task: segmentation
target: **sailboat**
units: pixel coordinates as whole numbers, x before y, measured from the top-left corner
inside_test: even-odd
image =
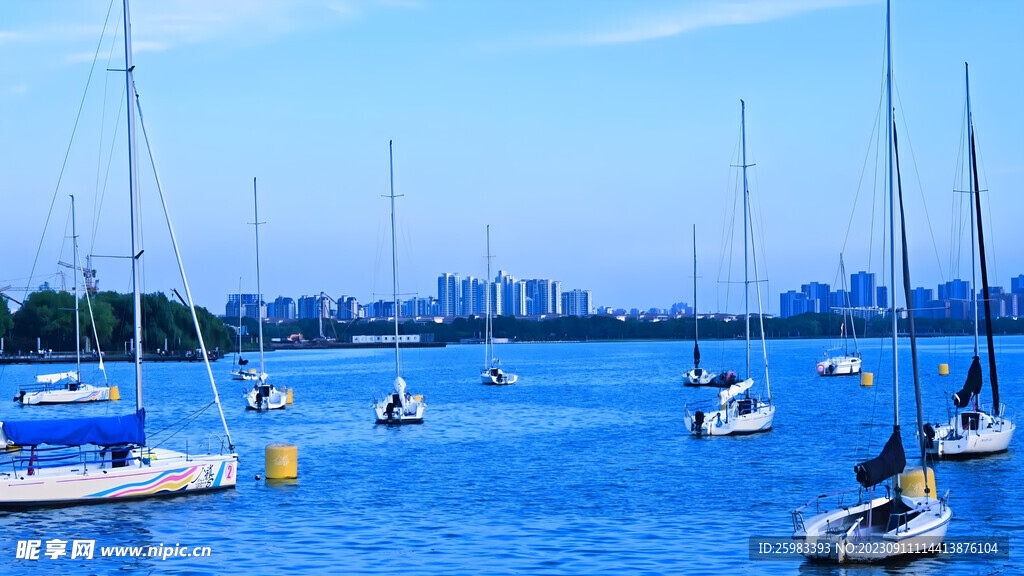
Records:
[[[484,366],[481,372],[482,383],[489,385],[508,385],[515,384],[518,379],[518,374],[501,369],[500,361],[494,353],[492,319],[491,292],[488,288],[486,299],[485,356]],[[487,225],[487,274],[486,278],[490,279],[491,272],[490,263],[491,258],[490,249],[489,225]]]
[[[927,553],[931,547],[942,542],[953,514],[947,503],[948,493],[939,499],[931,492],[935,489],[934,475],[930,475],[923,441],[919,442],[921,456],[920,483],[901,476],[906,466],[899,421],[899,397],[896,299],[892,297],[889,312],[892,321],[893,413],[893,430],[879,456],[856,465],[854,469],[860,488],[856,489],[858,501],[852,504],[840,500],[835,508],[820,512],[824,499],[845,494],[841,492],[816,498],[791,513],[795,541],[802,543],[799,550],[809,557],[840,562],[858,562],[877,561],[896,556]],[[889,7],[887,3],[886,31],[887,45],[887,116],[890,273],[895,282],[895,237],[897,198],[892,182],[896,177],[902,246],[902,264],[904,295],[907,302],[912,302],[904,208],[899,175],[898,145],[892,106],[892,63]],[[916,333],[913,310],[907,310],[917,409],[917,430],[921,431],[923,425],[917,356]],[[875,486],[890,480],[884,496],[874,497]],[[805,519],[802,512],[814,505],[815,515]]]
[[[275,387],[267,381],[268,376],[265,370],[263,335],[263,316],[262,295],[260,287],[259,248],[259,238],[258,229],[259,225],[256,180],[255,176],[253,180],[254,202],[254,216],[256,255],[257,303],[257,309],[259,352],[259,372],[247,371],[256,373],[253,386],[244,396],[248,409],[258,410],[284,409],[287,403],[287,393]],[[239,304],[241,308],[241,299]]]
[[[816,369],[818,374],[822,376],[831,376],[854,375],[861,374],[862,361],[857,341],[853,314],[848,302],[848,292],[846,288],[846,274],[842,255],[840,255],[840,274],[842,279],[844,300],[842,304],[843,312],[843,318],[839,333],[843,343],[842,348],[836,348],[825,351],[825,360],[817,364]],[[850,355],[846,326],[848,319],[850,327],[849,334],[852,334],[854,345],[854,353]]]
[[[391,210],[391,221],[393,268],[393,302],[395,337],[395,379],[393,385],[393,391],[382,399],[374,401],[372,405],[377,423],[393,425],[422,423],[426,406],[422,395],[411,395],[406,390],[406,382],[401,374],[399,343],[399,325],[400,307],[398,299],[398,268],[395,217],[395,202],[393,170],[393,157],[392,142],[389,141],[390,206]]]
[[[697,267],[696,244],[696,227],[694,223],[693,227],[694,249],[694,283],[693,287],[694,301],[693,307],[694,323],[694,350],[693,354],[694,362],[694,368],[684,373],[683,379],[686,386],[715,386],[719,381],[719,377],[715,374],[700,367],[701,356],[699,348],[698,328],[699,326],[697,308]],[[727,376],[722,376],[722,382],[727,381]]]
[[[79,260],[75,213],[75,204],[73,194],[71,198],[72,221],[73,263],[72,268],[74,279],[73,283],[75,327],[76,371],[35,376],[37,387],[22,387],[14,400],[22,405],[32,405],[77,403],[105,401],[118,398],[118,392],[115,386],[113,390],[109,385],[99,386],[83,382],[81,378],[81,345],[78,288],[78,272],[81,267]],[[100,353],[99,367],[105,378],[106,374]],[[95,321],[92,321],[93,329],[95,334]],[[99,343],[97,338],[96,345],[99,350]],[[91,300],[89,306],[91,316]]]
[[[1006,451],[1015,430],[1015,423],[1007,416],[1005,404],[1000,403],[993,336],[985,246],[984,242],[979,180],[970,99],[968,70],[965,62],[965,78],[967,94],[967,117],[970,148],[969,178],[972,178],[973,192],[972,245],[974,238],[974,218],[977,224],[976,234],[982,280],[982,288],[992,403],[989,411],[982,405],[979,398],[982,386],[982,369],[979,357],[979,331],[977,289],[972,290],[974,301],[974,355],[964,387],[952,397],[955,411],[946,424],[926,425],[924,429],[926,448],[929,454],[942,458],[969,458]],[[972,247],[972,277],[974,272],[974,256]]]
[[[233,361],[231,375],[233,380],[248,381],[257,380],[260,374],[253,368],[242,368],[248,364],[248,361],[242,357],[242,338],[243,312],[241,282],[241,277],[239,282],[238,303],[239,312],[238,319],[237,349],[237,358]]]
[[[744,290],[746,357],[746,379],[738,382],[733,375],[720,378],[717,404],[710,411],[698,410],[691,411],[689,406],[684,406],[684,422],[687,429],[695,436],[715,436],[756,433],[771,430],[775,408],[771,394],[768,376],[768,363],[761,306],[760,287],[757,279],[756,253],[754,260],[755,285],[757,290],[758,314],[764,359],[765,373],[764,400],[760,395],[754,396],[750,392],[754,382],[750,375],[750,331],[749,286],[747,259],[748,253],[748,231],[752,231],[752,226],[748,224],[749,202],[749,188],[747,182],[747,172],[745,126],[745,102],[741,99],[742,155],[744,226]]]
[[[214,454],[212,436],[207,455],[201,455],[147,446],[142,371],[142,316],[140,286],[141,262],[141,213],[138,201],[135,109],[138,105],[139,123],[148,148],[151,164],[153,159],[134,82],[131,45],[131,32],[128,0],[123,1],[127,100],[131,221],[132,275],[134,323],[133,343],[136,393],[136,411],[125,415],[86,418],[0,422],[0,444],[5,448],[0,455],[0,509],[117,501],[230,488],[236,485],[238,459],[224,417],[188,283],[185,274],[159,177],[154,166],[154,174],[193,323],[225,434],[227,454],[222,440],[220,453]]]

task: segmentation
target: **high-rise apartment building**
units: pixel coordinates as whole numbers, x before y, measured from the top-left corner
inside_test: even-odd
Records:
[[[438,278],[438,300],[440,309],[439,314],[443,316],[454,316],[460,314],[461,293],[461,286],[458,275],[453,273],[443,273]]]
[[[859,308],[873,308],[877,307],[877,295],[875,277],[875,273],[870,273],[863,271],[850,275],[850,303],[852,307]]]
[[[566,315],[585,316],[593,313],[592,292],[588,290],[575,289],[561,294],[562,313]]]

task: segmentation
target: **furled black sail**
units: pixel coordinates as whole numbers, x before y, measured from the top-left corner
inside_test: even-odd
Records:
[[[900,435],[897,428],[893,433],[885,445],[880,455],[868,461],[855,465],[855,469],[857,481],[864,487],[871,487],[892,476],[902,473],[906,465],[906,459]]]
[[[698,367],[700,362],[700,355],[699,346],[695,341],[694,356],[694,363],[695,367]]]
[[[980,393],[982,385],[982,372],[979,357],[975,356],[969,369],[967,379],[963,387],[960,391],[953,395],[952,399],[957,408],[964,408],[968,406],[972,397]]]

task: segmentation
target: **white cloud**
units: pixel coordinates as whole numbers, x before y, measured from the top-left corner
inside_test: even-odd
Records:
[[[792,17],[801,14],[826,9],[871,3],[876,0],[733,0],[729,1],[706,1],[694,4],[685,9],[653,17],[649,16],[636,19],[623,25],[597,31],[573,34],[551,38],[540,43],[559,45],[579,45],[590,46],[641,42],[675,36],[702,29],[734,25],[754,24]]]
[[[159,2],[138,4],[132,7],[132,25],[133,47],[138,51],[152,51],[169,50],[179,46],[229,40],[236,42],[263,42],[304,29],[329,23],[331,19],[351,20],[361,16],[372,6],[411,8],[419,5],[415,0],[163,0]],[[98,23],[60,22],[25,30],[0,30],[0,43],[40,43],[78,45],[94,43],[100,34],[102,23],[102,12]],[[115,6],[107,26],[108,39],[115,29],[121,34],[121,11]],[[91,61],[94,54],[75,53],[68,56],[72,62]],[[107,50],[106,39],[102,51]]]

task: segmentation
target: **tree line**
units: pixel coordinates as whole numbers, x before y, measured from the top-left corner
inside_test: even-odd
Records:
[[[73,351],[75,347],[75,296],[68,292],[40,291],[30,294],[21,307],[12,314],[4,299],[0,297],[0,335],[5,341],[5,352],[9,354],[19,350],[25,352],[36,350],[37,339],[42,350]],[[79,298],[80,322],[81,347],[95,350],[97,336],[100,349],[106,352],[123,351],[133,338],[133,310],[132,295],[106,291],[90,296],[92,312],[90,316],[85,296]],[[191,350],[199,346],[190,312],[186,306],[159,292],[140,296],[143,323],[142,348],[144,352],[154,352],[159,349],[174,351]],[[196,311],[207,349],[231,350],[234,331],[204,308],[197,306]]]
[[[695,335],[693,318],[673,318],[655,322],[601,315],[587,316],[561,316],[540,321],[500,315],[492,319],[494,337],[519,341],[639,340],[652,339],[692,340]],[[4,338],[6,352],[35,350],[37,337],[42,348],[63,351],[74,350],[74,296],[66,292],[42,291],[30,294],[23,305],[12,315],[5,300],[0,297],[0,337]],[[172,351],[190,350],[199,347],[188,308],[162,293],[142,294],[143,350],[148,353],[165,348]],[[101,350],[119,352],[132,337],[132,296],[113,292],[101,292],[91,297],[93,312],[90,318],[84,298],[80,299],[80,333],[83,347],[96,348],[92,327],[94,320]],[[836,338],[851,331],[850,320],[834,314],[807,313],[787,318],[763,318],[766,338]],[[404,321],[399,332],[403,334],[431,334],[436,342],[455,343],[465,339],[483,338],[486,319],[476,316],[457,318],[448,323]],[[236,319],[219,319],[204,308],[196,307],[207,348],[228,351],[236,347]],[[342,342],[350,341],[352,335],[384,335],[394,333],[390,322],[359,319],[354,321],[325,320],[324,337]],[[264,340],[286,339],[296,333],[306,340],[314,340],[320,337],[320,322],[316,319],[304,319],[291,322],[264,323]],[[706,317],[697,321],[701,339],[743,339],[744,318]],[[972,333],[974,324],[968,320],[915,318],[917,333],[923,336]],[[891,333],[891,319],[886,315],[868,319],[854,318],[851,329],[860,337],[888,337]],[[1000,318],[992,321],[996,334],[1024,334],[1024,320]],[[258,327],[254,319],[244,318],[246,349],[255,346]],[[755,315],[750,321],[751,337],[760,338],[760,323]],[[908,330],[906,319],[901,318],[897,326],[901,334]]]
[[[692,318],[673,318],[656,322],[628,318],[624,321],[612,316],[595,315],[591,316],[561,316],[540,321],[501,315],[492,319],[494,337],[520,341],[641,340],[652,339],[692,340],[694,336],[694,322]],[[838,338],[844,333],[851,335],[850,320],[834,314],[807,313],[787,318],[763,318],[766,338]],[[447,323],[405,321],[400,328],[401,334],[432,334],[436,342],[454,343],[464,339],[483,338],[486,321],[482,316],[458,317]],[[350,341],[352,335],[385,335],[394,333],[393,323],[360,319],[353,321],[324,320],[324,337],[342,342]],[[741,339],[744,335],[745,322],[743,318],[706,317],[697,321],[700,339]],[[320,336],[320,323],[316,318],[296,321],[264,324],[264,338],[268,341],[274,338],[286,339],[294,333],[309,341]],[[922,336],[966,334],[974,331],[972,322],[966,320],[915,318],[917,333]],[[892,328],[890,316],[877,316],[869,319],[854,318],[852,330],[856,337],[890,337]],[[1024,321],[1001,318],[994,320],[994,331],[999,334],[1024,334]],[[254,344],[257,325],[255,319],[245,318],[246,342]],[[750,321],[751,337],[760,338],[760,323],[755,315]],[[900,318],[898,325],[900,335],[908,331],[907,319]],[[233,326],[238,320],[226,319]]]

